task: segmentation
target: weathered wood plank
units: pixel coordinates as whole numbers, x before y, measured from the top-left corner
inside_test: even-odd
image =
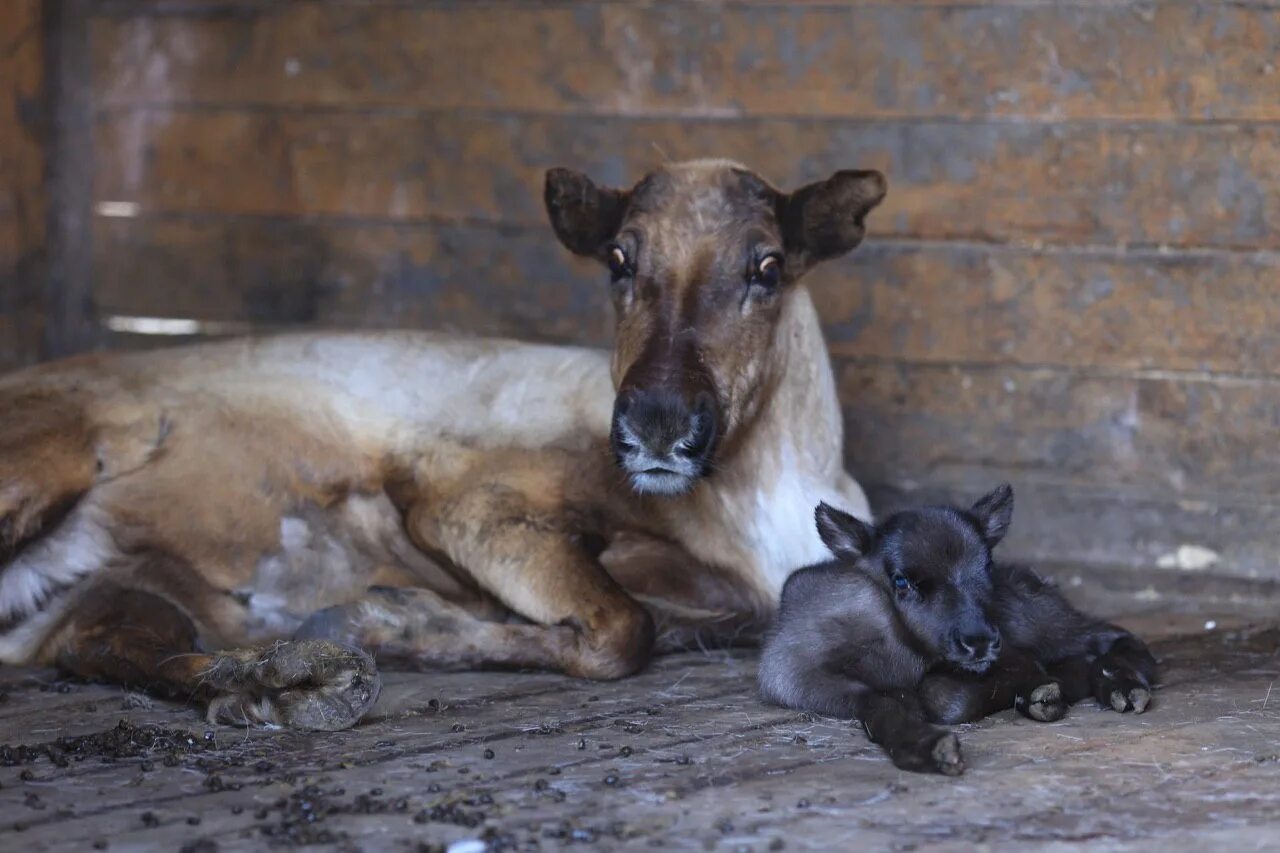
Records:
[[[541,181],[547,166],[569,163],[611,183],[629,183],[663,160],[715,155],[739,159],[787,189],[849,167],[882,169],[890,179],[890,194],[872,219],[879,232],[912,238],[1075,243],[1155,243],[1179,246],[1274,247],[1274,223],[1280,220],[1280,127],[1113,125],[779,120],[603,119],[576,117],[218,110],[160,109],[114,111],[99,116],[95,131],[95,199],[135,203],[144,213],[185,211],[286,215],[327,215],[389,219],[471,219],[542,224]]]
[[[252,849],[267,842],[326,842],[346,850],[482,837],[494,844],[589,845],[603,850],[650,844],[681,848],[777,849],[777,845],[833,850],[855,837],[860,846],[929,845],[941,838],[1002,849],[1049,841],[1143,839],[1215,831],[1226,819],[1233,826],[1274,827],[1276,764],[1273,755],[1280,713],[1266,702],[1268,686],[1277,676],[1274,631],[1186,638],[1156,645],[1167,676],[1152,710],[1142,717],[1116,715],[1080,704],[1059,724],[1035,724],[1008,713],[960,729],[970,770],[961,781],[896,772],[854,725],[765,708],[754,697],[754,655],[682,672],[680,657],[661,661],[655,674],[592,687],[604,707],[653,707],[657,714],[617,714],[619,740],[608,750],[578,750],[575,732],[491,725],[505,736],[489,759],[464,737],[443,742],[436,733],[443,719],[385,720],[338,734],[221,733],[215,748],[180,756],[173,767],[148,754],[105,766],[36,764],[30,779],[15,778],[0,791],[0,833],[31,850],[83,847],[101,839],[132,849],[173,849],[181,843],[206,838],[222,849]],[[489,690],[495,711],[517,677],[471,673],[467,689],[479,697]],[[684,692],[683,704],[650,695],[661,677]],[[544,705],[560,721],[553,693]],[[557,680],[575,694],[583,682]],[[102,713],[104,729],[115,724],[115,714]]]
[[[36,361],[42,351],[46,320],[41,275],[43,261],[45,202],[43,182],[45,159],[42,124],[45,83],[41,2],[37,0],[15,0],[0,7],[0,213],[0,369]]]
[[[912,480],[898,471],[890,472],[890,482],[874,482],[862,472],[870,458],[866,442],[850,450],[849,466],[867,488],[873,509],[881,516],[901,507],[940,503],[966,505],[1005,479],[1014,484],[1017,507],[1010,535],[1001,547],[1004,557],[1046,564],[1070,561],[1117,566],[1117,576],[1136,566],[1163,565],[1175,570],[1219,573],[1280,581],[1280,568],[1276,560],[1280,522],[1280,506],[1271,497],[1187,499],[1170,490],[1119,489],[1037,474],[1032,476],[1005,469],[972,466],[963,477],[948,483],[939,477],[926,481]],[[1155,602],[1168,580],[1151,580],[1149,594]],[[1210,562],[1203,565],[1186,561],[1188,556],[1206,556]],[[847,418],[846,427],[856,435],[861,425]]]
[[[901,4],[847,7],[678,3],[586,3],[365,7],[308,4],[229,6],[226,13],[181,18],[140,13],[100,19],[94,22],[93,65],[104,103],[166,102],[174,99],[282,105],[328,104],[627,113],[818,115],[1170,119],[1276,119],[1280,114],[1274,58],[1280,50],[1280,8],[1233,3],[969,5],[946,8]]]
[[[1058,365],[1107,371],[1157,369],[1275,375],[1280,359],[1280,325],[1280,256],[1265,254],[1039,251],[975,245],[878,244],[874,234],[867,245],[837,265],[815,272],[812,284],[833,354],[874,358],[898,358],[929,362],[973,362],[987,364]]]
[[[817,270],[808,278],[835,355],[945,363],[1056,365],[1105,370],[1155,369],[1275,375],[1280,358],[1280,259],[1273,255],[1218,253],[1075,253],[981,246],[886,244],[875,234],[853,255]],[[546,226],[510,228],[480,224],[350,224],[279,219],[144,217],[96,220],[97,300],[105,314],[187,317],[266,324],[311,323],[335,326],[450,328],[607,346],[612,315],[601,270],[561,249]]]
[[[1088,483],[1108,489],[1140,488],[1178,500],[1210,500],[1231,495],[1236,500],[1273,495],[1280,478],[1280,446],[1271,439],[1280,431],[1280,383],[1273,380],[1205,381],[1196,378],[1083,375],[1056,369],[944,365],[837,359],[840,395],[845,407],[849,456],[855,472],[870,482],[934,481],[961,478],[980,470],[987,477],[1039,477]]]
[[[103,315],[185,316],[209,320],[249,320],[269,324],[301,323],[345,327],[421,327],[553,340],[606,341],[610,319],[607,289],[594,265],[570,261],[549,232],[532,239],[525,229],[449,227],[337,227],[307,222],[98,220],[95,238],[96,265],[100,272],[97,294]]]
[[[1191,372],[1202,366],[1264,372],[1275,344],[1274,317],[1256,307],[1271,304],[1269,267],[1249,268],[1224,255],[1186,261],[1191,279],[1172,257],[1066,259],[1050,253],[887,247],[872,245],[812,279],[815,295],[827,322],[845,403],[850,468],[865,484],[900,488],[949,485],[970,501],[1003,477],[1013,480],[1019,492],[1019,519],[1008,547],[1021,556],[1141,564],[1175,553],[1185,543],[1210,548],[1234,571],[1278,578],[1275,558],[1280,509],[1274,497],[1280,462],[1274,451],[1280,382]],[[282,323],[298,317],[323,326],[442,328],[605,345],[611,314],[599,269],[570,259],[542,230],[441,227],[348,226],[284,221],[99,220],[96,238],[104,312]],[[1091,305],[1075,286],[1103,275],[1116,282],[1115,294]],[[992,270],[1027,283],[1010,296]],[[1188,369],[1127,374],[1128,369],[1163,365]],[[1113,297],[1128,307],[1101,308]],[[893,503],[877,491],[877,507]]]

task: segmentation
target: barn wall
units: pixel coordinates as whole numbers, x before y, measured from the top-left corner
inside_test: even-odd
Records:
[[[45,155],[45,34],[40,0],[10,0],[0,5],[0,370],[34,361],[42,355],[46,330],[45,295],[43,284],[46,202],[44,183]]]
[[[1151,564],[1190,544],[1223,556],[1219,569],[1280,577],[1280,245],[1280,10],[1273,3],[1094,0],[873,0],[694,2],[103,2],[91,5],[84,70],[93,217],[85,261],[100,328],[131,317],[201,318],[220,330],[299,324],[436,327],[605,345],[610,324],[601,273],[558,248],[540,212],[540,178],[547,165],[568,164],[622,184],[662,159],[717,154],[742,160],[785,187],[849,166],[883,169],[892,187],[863,250],[812,275],[847,409],[849,465],[882,503],[974,492],[1006,477],[1016,483],[1021,505],[1011,549],[1027,556]],[[142,339],[115,331],[106,343],[135,346]]]

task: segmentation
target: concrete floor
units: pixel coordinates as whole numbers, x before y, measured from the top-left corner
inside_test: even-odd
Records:
[[[208,729],[194,712],[108,687],[68,683],[45,671],[0,670],[0,774],[0,850],[103,849],[209,851],[320,844],[339,850],[434,849],[475,838],[471,850],[577,846],[599,849],[1042,849],[1280,849],[1280,688],[1280,587],[1183,573],[1066,569],[1055,574],[1081,605],[1116,618],[1149,638],[1162,661],[1165,682],[1148,714],[1123,716],[1081,703],[1059,724],[1035,724],[1009,712],[960,729],[969,771],[959,780],[898,772],[855,726],[762,706],[754,697],[755,654],[744,650],[663,658],[638,677],[607,685],[542,674],[390,674],[373,719],[349,733],[313,734]],[[88,735],[49,749],[19,750],[70,735]]]

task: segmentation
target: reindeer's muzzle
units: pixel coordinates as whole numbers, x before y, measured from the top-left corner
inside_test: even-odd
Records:
[[[718,419],[714,398],[704,390],[688,401],[680,394],[663,389],[646,390],[634,389],[622,390],[615,403],[611,441],[617,463],[628,476],[636,492],[672,495],[688,491],[696,480],[707,474],[718,429]]]
[[[952,664],[975,673],[983,673],[994,663],[999,656],[1002,646],[1002,642],[999,630],[990,625],[968,630],[955,630],[949,639],[948,658]]]

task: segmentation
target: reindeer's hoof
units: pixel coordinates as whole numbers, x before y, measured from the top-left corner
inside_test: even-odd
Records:
[[[917,740],[911,740],[886,748],[895,766],[903,770],[922,773],[939,773],[951,776],[961,775],[965,769],[958,738],[951,732],[936,729],[925,734]]]
[[[1014,705],[1025,717],[1042,722],[1055,722],[1065,715],[1068,706],[1063,697],[1060,684],[1056,682],[1050,682],[1034,688],[1026,697],[1018,696]]]
[[[216,655],[214,661],[202,675],[204,686],[213,688],[215,695],[208,707],[209,722],[240,726],[265,725],[311,730],[334,731],[348,728],[360,720],[376,701],[380,690],[380,678],[372,658],[363,651],[320,640],[303,640],[279,643],[264,649],[232,651]]]
[[[1151,695],[1149,689],[1142,687],[1134,687],[1126,691],[1119,689],[1112,690],[1108,698],[1110,706],[1113,710],[1123,713],[1129,711],[1136,713],[1143,713],[1150,703]]]
[[[1099,667],[1094,676],[1094,694],[1100,705],[1122,713],[1130,711],[1137,713],[1143,713],[1149,705],[1152,697],[1150,688],[1142,677],[1127,667],[1113,664]]]
[[[933,764],[933,769],[940,773],[950,776],[960,776],[965,770],[958,738],[952,733],[948,732],[939,737],[933,746],[930,754]]]

